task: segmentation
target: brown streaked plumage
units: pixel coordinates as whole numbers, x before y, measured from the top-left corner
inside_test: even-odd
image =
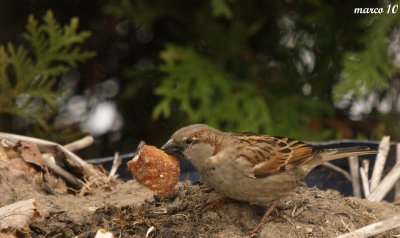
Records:
[[[282,197],[295,188],[314,167],[327,161],[351,156],[373,154],[377,152],[365,147],[347,147],[335,149],[325,149],[309,145],[297,140],[284,137],[277,137],[252,133],[238,133],[222,132],[209,126],[201,124],[196,124],[179,129],[173,134],[171,138],[162,148],[166,152],[173,155],[186,158],[195,168],[204,181],[222,195],[233,199],[262,204],[273,202]]]

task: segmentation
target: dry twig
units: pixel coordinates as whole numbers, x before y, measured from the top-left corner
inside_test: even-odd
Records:
[[[373,192],[377,187],[380,181],[381,181],[382,175],[386,161],[387,156],[390,148],[390,137],[388,136],[384,136],[381,141],[379,145],[379,149],[376,158],[373,171],[372,174],[370,186],[370,191]]]
[[[109,177],[114,177],[119,167],[122,163],[122,159],[120,157],[118,152],[116,152],[114,156],[113,164],[108,176]]]
[[[361,178],[364,194],[365,197],[368,197],[370,193],[368,177],[369,165],[369,160],[365,159],[362,162],[362,167],[360,167],[360,172]]]
[[[358,198],[361,198],[361,189],[359,181],[360,181],[359,166],[358,156],[350,156],[348,160],[349,161],[350,173],[352,178],[351,182],[352,182],[353,191],[353,195]]]
[[[80,187],[82,186],[82,182],[77,178],[73,175],[55,163],[55,160],[53,155],[49,153],[44,153],[43,155],[42,153],[42,158],[45,160],[46,164],[51,171],[59,176],[65,180],[72,185],[76,187]]]
[[[368,225],[351,232],[339,236],[336,238],[360,238],[373,236],[395,228],[400,227],[400,216],[394,216],[394,217],[375,223]]]
[[[65,145],[63,146],[67,149],[71,151],[75,151],[83,149],[90,146],[94,141],[94,138],[91,136],[86,136],[78,140]]]
[[[370,195],[367,200],[374,201],[381,201],[388,193],[393,187],[395,184],[400,178],[400,163],[397,163],[391,170],[384,178],[378,186]]]

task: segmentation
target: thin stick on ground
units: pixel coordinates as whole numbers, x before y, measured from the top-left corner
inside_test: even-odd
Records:
[[[335,238],[358,238],[369,237],[375,235],[377,235],[384,232],[395,228],[400,227],[400,216],[394,216],[394,217],[375,223],[368,225],[351,232],[341,235]]]
[[[378,154],[377,154],[371,179],[370,187],[370,191],[373,192],[377,187],[380,181],[381,181],[382,175],[386,161],[387,156],[390,148],[390,137],[388,136],[384,136],[381,141],[379,145]]]
[[[335,165],[330,162],[327,162],[323,164],[322,165],[339,173],[340,174],[341,174],[350,181],[352,181],[352,177],[351,177],[350,173],[343,169]]]
[[[360,174],[363,188],[364,196],[367,197],[370,195],[369,183],[368,178],[369,164],[369,160],[365,159],[362,162],[362,167],[360,167]]]
[[[82,138],[73,142],[69,143],[64,145],[65,148],[71,151],[77,151],[85,148],[90,146],[94,141],[94,138],[91,136],[86,136]]]
[[[46,164],[51,171],[59,176],[65,180],[72,185],[76,187],[80,187],[82,186],[82,182],[77,178],[73,175],[58,165],[54,162],[54,158],[52,154],[48,153],[44,153],[43,155],[42,153],[42,157],[46,163]]]
[[[359,165],[359,161],[357,156],[350,156],[348,160],[349,161],[350,173],[352,178],[351,182],[352,182],[353,193],[354,197],[361,198],[361,189],[360,182]]]
[[[115,176],[117,171],[119,167],[122,163],[122,160],[119,155],[119,152],[115,152],[114,157],[113,164],[108,176],[109,177],[113,177]]]

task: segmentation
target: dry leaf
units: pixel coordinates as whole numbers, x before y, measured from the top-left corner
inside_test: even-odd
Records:
[[[37,145],[31,142],[25,141],[18,141],[15,146],[13,150],[19,151],[22,157],[26,162],[34,164],[44,169],[46,165],[41,155],[41,153]]]
[[[26,190],[30,191],[33,190],[40,191],[43,183],[43,177],[42,173],[37,171],[32,164],[26,162],[22,158],[11,159],[7,161],[0,161],[0,206],[7,204],[11,201],[13,201],[13,194],[17,191]]]
[[[0,229],[15,228],[22,228],[28,225],[28,223],[35,219],[37,219],[41,217],[35,203],[35,199],[30,199],[28,200],[20,201],[0,208]]]

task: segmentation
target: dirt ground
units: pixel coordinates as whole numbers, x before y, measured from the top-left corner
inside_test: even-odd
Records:
[[[31,222],[26,230],[20,231],[19,235],[24,235],[35,237],[93,237],[99,228],[103,228],[114,233],[115,237],[145,237],[150,227],[153,227],[147,237],[247,237],[247,231],[255,226],[262,216],[266,208],[242,202],[229,201],[212,211],[207,212],[200,216],[200,212],[207,202],[219,196],[205,185],[199,184],[180,183],[172,194],[162,199],[134,181],[117,183],[111,191],[97,191],[87,196],[61,195],[50,195],[26,190],[20,191],[14,190],[12,196],[8,197],[7,203],[35,197],[37,204],[41,207],[43,219]],[[350,197],[342,197],[337,191],[321,191],[315,188],[298,187],[291,195],[280,201],[278,208],[272,215],[261,231],[258,237],[334,237],[338,235],[400,213],[400,207],[386,202],[375,203]],[[378,237],[392,237],[400,234],[400,228],[383,234]]]

